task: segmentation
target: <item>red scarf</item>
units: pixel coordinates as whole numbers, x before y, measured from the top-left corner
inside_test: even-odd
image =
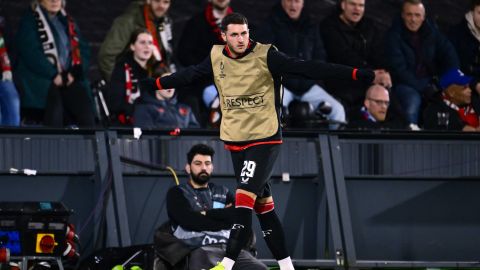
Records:
[[[125,100],[127,104],[133,104],[136,99],[140,96],[140,92],[138,90],[137,86],[138,80],[135,79],[133,74],[132,69],[128,63],[124,63],[125,79]],[[118,121],[123,124],[128,125],[129,125],[133,124],[133,120],[131,116],[127,115],[124,113],[120,113],[118,116]]]
[[[41,41],[44,53],[50,57],[46,58],[57,67],[58,72],[63,72],[62,68],[59,64],[58,53],[53,33],[48,20],[43,13],[42,9],[39,4],[35,2],[32,6],[32,10],[35,15],[37,31],[41,37]],[[78,35],[76,28],[75,23],[72,17],[68,15],[63,7],[59,14],[67,19],[67,27],[72,59],[71,64],[73,66],[77,65],[81,65],[81,60],[80,47]]]
[[[73,66],[81,64],[80,47],[79,39],[78,36],[73,19],[70,15],[66,15],[68,26],[68,30],[70,41],[72,60],[72,64]]]
[[[5,43],[3,36],[0,35],[0,63],[1,71],[11,71],[11,66],[10,61]]]
[[[479,120],[478,116],[470,105],[466,107],[460,108],[458,111],[458,113],[463,122],[464,122],[468,125],[476,128],[477,127],[479,126]]]
[[[210,3],[208,3],[205,9],[205,17],[207,22],[211,27],[218,40],[219,41],[223,44],[224,42],[221,35],[220,24],[221,20],[219,20],[214,16],[213,11],[213,5]],[[234,12],[233,11],[230,6],[229,8],[228,6],[226,13],[226,15],[227,15]]]
[[[479,121],[479,117],[471,105],[463,106],[465,107],[460,107],[450,101],[446,95],[442,95],[443,100],[445,104],[457,112],[457,113],[461,119],[465,124],[476,128],[480,125]]]

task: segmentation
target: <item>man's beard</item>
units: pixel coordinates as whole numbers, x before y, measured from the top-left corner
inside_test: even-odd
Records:
[[[196,175],[192,172],[190,172],[190,174],[192,181],[200,185],[203,185],[207,183],[210,179],[210,174],[204,171],[203,171]]]

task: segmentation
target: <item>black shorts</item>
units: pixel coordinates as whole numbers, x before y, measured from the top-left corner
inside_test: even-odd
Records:
[[[270,184],[269,180],[272,174],[273,168],[280,151],[281,144],[265,144],[253,146],[241,151],[231,151],[231,155],[235,174],[237,180],[238,188],[254,193],[260,198],[264,198],[272,196]]]

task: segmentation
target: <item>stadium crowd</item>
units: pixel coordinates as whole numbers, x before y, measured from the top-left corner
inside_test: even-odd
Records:
[[[149,91],[142,89],[141,80],[172,73],[187,66],[199,64],[208,56],[213,45],[225,44],[219,27],[222,19],[234,11],[229,0],[208,0],[200,12],[192,14],[180,33],[172,28],[175,19],[168,14],[173,0],[156,0],[132,1],[120,16],[114,19],[100,46],[96,64],[91,62],[91,48],[75,18],[69,14],[67,0],[34,0],[28,5],[18,25],[12,26],[0,21],[0,66],[3,70],[0,85],[0,126],[95,127],[104,124],[117,127],[166,128],[219,128],[223,98],[218,95],[213,79],[176,89]],[[334,79],[319,81],[290,77],[283,78],[282,114],[287,127],[338,129],[357,129],[452,130],[479,131],[480,91],[480,0],[472,0],[460,23],[442,32],[431,18],[422,0],[401,0],[396,16],[385,30],[373,19],[366,16],[366,0],[338,0],[337,8],[319,22],[305,6],[305,0],[278,0],[266,20],[250,28],[250,37],[255,41],[272,44],[280,51],[292,57],[326,62],[373,70],[376,76],[372,86],[359,82]],[[91,65],[97,65],[103,84],[92,82]],[[3,35],[10,27],[15,30],[11,36]]]

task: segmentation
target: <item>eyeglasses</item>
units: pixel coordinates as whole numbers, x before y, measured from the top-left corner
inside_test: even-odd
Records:
[[[387,107],[390,105],[390,102],[388,101],[375,99],[371,98],[367,98],[368,100],[373,101],[376,105],[381,106],[383,105]]]

